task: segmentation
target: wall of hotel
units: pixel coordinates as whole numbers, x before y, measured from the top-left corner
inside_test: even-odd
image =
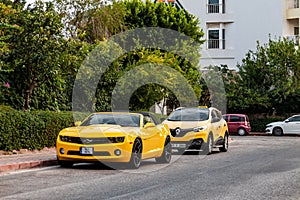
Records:
[[[241,0],[237,1],[233,0],[229,0],[230,4],[228,7],[232,7],[235,12],[235,34],[232,36],[236,38],[235,42],[235,46],[238,51],[236,51],[237,55],[237,60],[241,61],[245,54],[249,49],[254,50],[256,49],[256,41],[258,41],[262,44],[268,42],[269,35],[273,38],[277,38],[282,35],[282,19],[284,18],[282,10],[282,0]]]
[[[226,50],[211,50],[206,51],[206,47],[203,48],[203,52],[204,56],[210,54],[212,59],[210,63],[217,64],[224,62],[231,68],[235,68],[236,64],[241,62],[245,55],[249,50],[256,50],[256,41],[258,41],[262,44],[268,41],[270,33],[272,38],[277,37],[282,35],[283,20],[282,0],[226,0],[226,15],[218,15],[220,21],[229,21],[223,25],[226,27]],[[208,19],[211,19],[212,14],[208,15],[206,13],[206,8],[207,0],[180,0],[186,10],[200,18],[201,23],[200,25],[206,33],[206,23]],[[209,59],[202,59],[203,66],[210,62]]]

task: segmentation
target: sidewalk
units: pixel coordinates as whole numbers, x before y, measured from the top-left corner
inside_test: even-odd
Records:
[[[23,169],[28,169],[37,167],[41,167],[55,165],[57,164],[56,157],[56,153],[55,148],[44,148],[43,150],[39,151],[34,151],[24,150],[16,151],[12,152],[15,154],[10,153],[9,155],[4,155],[8,153],[6,152],[0,152],[0,173],[11,171],[13,171]]]

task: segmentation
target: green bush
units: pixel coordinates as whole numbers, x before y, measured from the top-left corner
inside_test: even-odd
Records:
[[[278,121],[282,121],[286,118],[266,118],[264,119],[260,119],[250,120],[251,128],[252,132],[265,132],[266,125],[269,123]]]
[[[60,112],[40,111],[26,112],[15,110],[9,107],[0,105],[0,150],[10,151],[14,150],[25,149],[37,149],[39,150],[45,147],[53,147],[55,144],[56,138],[60,130],[67,127],[74,125],[73,116],[72,112]]]

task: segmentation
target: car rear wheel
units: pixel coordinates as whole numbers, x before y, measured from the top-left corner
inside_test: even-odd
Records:
[[[237,132],[239,134],[237,135],[243,136],[247,135],[247,133],[245,129],[243,128],[239,128]]]
[[[209,134],[207,141],[208,142],[204,144],[203,151],[202,153],[205,155],[208,155],[212,153],[213,145],[213,138],[212,134]]]
[[[134,169],[140,168],[139,167],[141,163],[142,149],[142,143],[140,139],[136,139],[133,145],[132,151],[131,158],[129,162],[129,168]]]
[[[278,127],[273,128],[273,131],[272,132],[274,136],[279,136],[283,135],[283,131],[282,128]]]
[[[228,148],[228,134],[225,134],[224,138],[224,142],[222,146],[223,147],[221,147],[218,149],[222,152],[227,152]]]
[[[161,163],[170,163],[172,155],[172,147],[170,142],[170,138],[167,138],[165,142],[163,152],[161,156],[157,158],[155,158],[156,162]]]

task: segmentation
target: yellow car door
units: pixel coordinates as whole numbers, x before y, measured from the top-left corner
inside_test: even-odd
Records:
[[[148,158],[155,157],[157,154],[161,149],[162,143],[164,143],[163,138],[164,140],[164,138],[159,127],[154,124],[155,123],[148,122],[142,129],[143,135],[142,139],[143,143],[143,157],[144,159]]]

